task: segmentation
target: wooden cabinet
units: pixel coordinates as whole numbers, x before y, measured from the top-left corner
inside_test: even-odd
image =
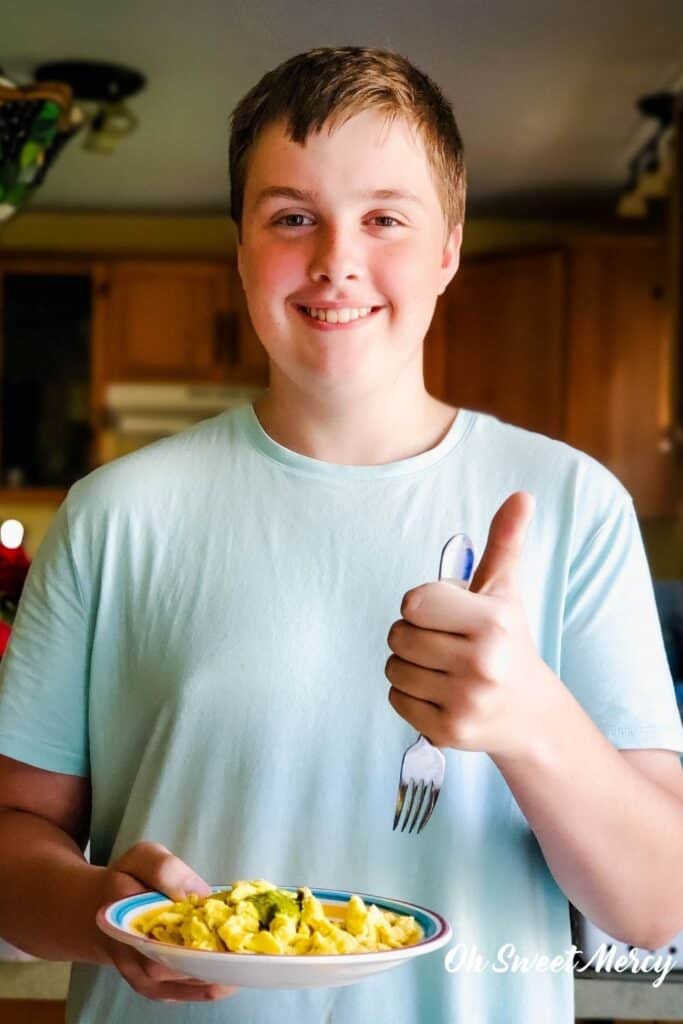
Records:
[[[665,242],[644,238],[597,241],[572,248],[569,259],[569,293],[571,297],[568,319],[565,439],[607,465],[633,494],[640,517],[664,517],[676,513],[676,437],[674,419],[676,376]]]
[[[425,346],[425,378],[429,392],[453,404],[490,412],[506,421],[561,439],[591,454],[615,472],[634,497],[641,517],[668,517],[677,513],[676,462],[680,438],[676,409],[681,395],[669,280],[676,275],[662,238],[622,237],[586,238],[566,246],[466,257],[450,288],[439,300]],[[91,384],[84,419],[94,437],[101,427],[105,388],[109,381],[181,381],[266,386],[268,375],[268,358],[251,325],[234,259],[40,258],[2,256],[0,274],[5,280],[5,320],[11,305],[7,274],[53,280],[63,300],[66,289],[58,283],[67,274],[93,283],[87,310],[72,317],[75,335],[88,334],[89,360],[83,361],[85,389]],[[36,306],[42,304],[51,330],[31,327],[38,342],[64,353],[64,344],[55,332],[55,318],[36,291]],[[34,365],[52,386],[47,360],[23,354],[29,370]],[[57,433],[44,430],[48,442]],[[73,386],[74,372],[65,373]]]
[[[98,343],[101,350],[101,375],[107,380],[172,380],[254,384],[267,379],[267,358],[250,325],[236,268],[229,262],[118,260],[99,265],[96,314]]]
[[[464,261],[454,281],[440,301],[431,335],[426,341],[426,351],[441,349],[441,353],[430,351],[431,367],[440,369],[441,379],[432,393],[456,405],[491,413],[506,421],[559,438],[562,433],[564,378],[563,370],[564,346],[563,342],[566,277],[564,252],[558,250],[494,255]]]
[[[268,384],[268,357],[251,326],[235,259],[188,259],[31,256],[4,252],[0,257],[0,487],[5,501],[61,501],[66,487],[99,463],[107,383],[114,381],[176,381],[260,388]]]
[[[552,250],[488,255],[466,260],[439,304],[425,346],[425,377],[429,391],[452,404],[489,412],[506,421],[563,440],[597,458],[618,476],[633,496],[641,518],[676,515],[676,356],[674,349],[665,242],[651,238],[590,238]]]

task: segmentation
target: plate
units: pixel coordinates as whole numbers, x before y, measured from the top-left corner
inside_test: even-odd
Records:
[[[96,917],[98,927],[111,938],[132,946],[145,956],[189,976],[213,983],[246,987],[296,989],[343,986],[355,983],[371,975],[397,967],[417,957],[433,953],[448,943],[452,936],[451,925],[440,914],[417,905],[396,899],[358,893],[366,904],[374,904],[380,909],[413,916],[423,931],[423,939],[419,943],[403,948],[377,952],[302,956],[204,951],[185,948],[143,936],[133,931],[132,923],[141,913],[173,903],[169,898],[158,892],[145,892],[119,900],[100,909]],[[312,893],[323,903],[328,914],[334,914],[334,907],[344,907],[353,893],[341,890],[311,889]],[[214,892],[223,891],[232,887],[228,884],[212,886]],[[296,891],[299,885],[279,885],[276,887]]]

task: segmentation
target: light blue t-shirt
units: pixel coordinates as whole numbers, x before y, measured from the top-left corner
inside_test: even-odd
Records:
[[[391,831],[400,760],[416,731],[394,712],[387,700],[387,634],[407,589],[436,578],[442,545],[454,532],[468,532],[480,557],[492,517],[509,493],[526,489],[538,499],[521,560],[521,594],[537,649],[616,748],[683,748],[681,731],[642,543],[631,499],[617,479],[597,462],[569,446],[464,409],[438,446],[415,457],[372,467],[329,464],[291,451],[267,436],[251,407],[245,405],[102,467],[72,487],[33,563],[0,679],[0,753],[53,771],[93,776],[91,860],[102,866],[142,839],[163,843],[215,885],[252,877],[398,897],[436,909],[452,921],[455,945],[495,962],[501,947],[511,942],[519,955],[562,955],[571,946],[567,902],[548,870],[539,846],[495,763],[484,753],[447,750],[446,782],[433,817],[419,837]],[[570,1024],[573,1020],[573,978],[569,973],[444,969],[445,950],[349,987],[305,992],[246,990],[221,1003],[169,1005],[135,995],[113,968],[74,966],[67,1019],[74,1024],[154,1024],[158,1021],[311,1024]]]

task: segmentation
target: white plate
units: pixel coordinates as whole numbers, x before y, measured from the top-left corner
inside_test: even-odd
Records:
[[[115,940],[131,945],[144,955],[186,975],[213,983],[246,987],[299,989],[349,985],[373,974],[394,968],[414,958],[435,952],[450,941],[452,930],[447,920],[435,912],[407,902],[358,893],[367,905],[374,904],[380,909],[413,916],[423,931],[423,939],[415,945],[387,951],[329,955],[305,955],[301,956],[203,951],[181,947],[143,936],[133,931],[132,923],[140,914],[153,908],[169,905],[172,901],[159,892],[146,892],[119,900],[100,909],[97,915],[97,923],[100,929]],[[353,894],[347,891],[320,889],[312,889],[313,895],[326,905],[344,906]],[[296,891],[298,886],[278,884],[278,888]],[[231,888],[229,884],[212,888],[215,892]]]

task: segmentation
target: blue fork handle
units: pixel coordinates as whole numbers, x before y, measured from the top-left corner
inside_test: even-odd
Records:
[[[468,589],[472,578],[474,566],[474,547],[470,538],[464,532],[453,536],[447,541],[442,550],[440,561],[438,579],[454,583]]]

